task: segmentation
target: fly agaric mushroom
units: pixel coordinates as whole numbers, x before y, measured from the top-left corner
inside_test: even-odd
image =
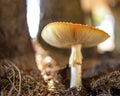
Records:
[[[53,22],[55,23],[51,23],[47,25],[46,25],[42,31],[41,35],[44,40],[49,44],[55,47],[62,48],[71,48],[71,55],[69,59],[69,65],[71,68],[71,78],[70,87],[77,87],[82,86],[82,81],[81,77],[82,71],[81,73],[82,58],[81,47],[91,47],[97,45],[97,44],[102,42],[106,40],[109,36],[108,34],[103,31],[98,29],[91,26],[81,25],[83,24],[77,24],[65,22]]]

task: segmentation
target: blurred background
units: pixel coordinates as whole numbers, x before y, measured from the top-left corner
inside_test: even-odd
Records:
[[[8,1],[0,0],[0,39],[1,37],[0,46],[0,60],[5,59],[9,59],[16,62],[19,66],[21,68],[25,70],[29,70],[39,68],[40,70],[44,70],[45,68],[49,71],[51,70],[53,71],[52,75],[57,70],[66,68],[68,61],[70,53],[70,49],[61,49],[53,47],[44,42],[42,38],[41,37],[41,32],[45,25],[49,23],[59,21],[68,22],[79,23],[96,27],[103,30],[109,34],[110,38],[97,46],[90,48],[84,49],[83,47],[82,51],[84,59],[83,60],[83,69],[87,68],[89,64],[91,68],[92,67],[96,65],[101,61],[99,57],[103,54],[107,52],[108,56],[111,54],[114,55],[113,53],[116,52],[117,54],[120,53],[120,43],[119,45],[120,39],[120,17],[120,0],[66,0],[59,0],[61,1],[53,0],[25,0],[17,1],[19,0],[13,0],[12,2]],[[119,56],[115,54],[117,57]]]
[[[115,19],[114,15],[112,8],[113,6],[113,8],[118,5],[115,3],[119,2],[115,0],[80,0],[81,4],[81,6],[85,14],[85,23],[89,25],[91,25],[103,30],[108,33],[111,37],[103,43],[98,45],[98,48],[100,52],[107,51],[112,51],[114,48],[115,47],[114,42],[114,33]],[[30,35],[33,39],[37,37],[39,25],[40,15],[40,1],[38,0],[27,0],[27,21],[29,28]],[[107,47],[106,45],[107,43]]]

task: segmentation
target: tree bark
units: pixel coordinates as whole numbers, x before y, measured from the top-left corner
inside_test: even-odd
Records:
[[[29,70],[29,71],[33,69],[37,69],[37,68],[35,64],[34,52],[32,46],[32,45],[29,34],[27,25],[26,14],[26,1],[24,0],[0,0],[0,59],[9,59],[15,62],[18,66],[24,70]]]

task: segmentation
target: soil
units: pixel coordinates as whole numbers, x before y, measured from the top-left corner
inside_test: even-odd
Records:
[[[69,88],[69,78],[70,76],[69,67],[64,68],[66,69],[61,70],[56,74],[60,76],[56,77],[59,79],[58,81],[53,79],[45,80],[44,79],[42,76],[40,71],[36,71],[34,70],[30,72],[26,72],[20,69],[12,62],[8,60],[2,60],[0,63],[0,96],[120,96],[120,61],[119,59],[120,55],[117,53],[109,52],[105,52],[107,53],[101,54],[99,56],[99,60],[98,64],[97,64],[91,68],[88,69],[83,72],[83,86],[79,88],[73,87],[74,88]]]

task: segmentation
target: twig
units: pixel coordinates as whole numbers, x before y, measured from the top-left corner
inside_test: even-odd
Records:
[[[15,79],[15,72],[13,68],[11,69],[13,74],[10,78],[8,78],[12,86],[9,92],[8,91],[8,96],[11,96],[12,92],[15,87],[14,85]],[[13,78],[14,79],[12,83],[11,78]]]
[[[17,96],[20,96],[21,90],[21,75],[20,71],[16,65],[11,62],[11,63],[18,72],[19,78],[19,90]]]
[[[9,92],[8,91],[8,96],[11,96],[12,92],[14,88],[14,84],[12,83],[11,82],[12,86]]]

